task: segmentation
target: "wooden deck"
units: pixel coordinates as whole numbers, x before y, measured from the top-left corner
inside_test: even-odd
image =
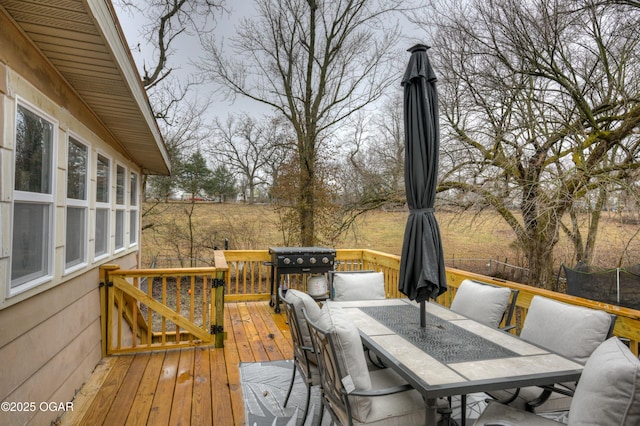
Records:
[[[171,350],[133,355],[114,356],[103,360],[76,396],[73,411],[62,416],[61,425],[245,425],[244,408],[239,375],[239,363],[288,359],[292,358],[291,337],[284,312],[276,315],[266,301],[250,302],[228,303],[225,307],[226,338],[223,349],[205,347]]]

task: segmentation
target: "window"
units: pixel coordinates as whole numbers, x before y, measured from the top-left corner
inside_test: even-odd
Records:
[[[50,279],[52,275],[52,263],[54,237],[53,228],[54,200],[53,195],[54,179],[54,124],[50,121],[22,105],[18,105],[16,119],[15,163],[11,264],[11,282],[9,292],[13,294],[42,283]]]
[[[123,166],[117,165],[116,168],[116,213],[115,236],[115,247],[116,251],[124,249],[125,227],[125,216],[126,200],[125,196],[126,188],[126,171]]]
[[[122,250],[124,247],[124,235],[125,227],[124,229],[125,210],[119,209],[116,210],[115,241],[115,250]]]
[[[125,190],[126,172],[124,167],[117,165],[116,178],[116,205],[125,205]]]
[[[129,228],[129,244],[134,246],[137,242],[138,232],[138,175],[132,172],[130,175],[130,210],[129,217],[130,215]]]
[[[72,138],[69,138],[68,148],[67,175],[67,198],[75,200],[87,200],[87,191],[88,147]]]
[[[68,142],[67,159],[67,189],[65,263],[66,270],[87,263],[87,239],[88,195],[88,155],[89,151],[87,146],[70,137]]]
[[[111,207],[109,203],[110,175],[110,160],[102,155],[98,154],[96,168],[96,212],[95,235],[95,252],[94,257],[97,259],[105,256],[109,254],[109,220]]]

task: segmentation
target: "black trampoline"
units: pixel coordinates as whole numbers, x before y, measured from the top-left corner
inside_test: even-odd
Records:
[[[567,283],[567,294],[634,309],[640,310],[640,264],[622,268],[601,268],[578,263],[573,269],[563,264],[560,269],[565,275]]]

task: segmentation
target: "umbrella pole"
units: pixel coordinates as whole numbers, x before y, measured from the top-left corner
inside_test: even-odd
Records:
[[[425,328],[426,326],[426,310],[425,301],[421,301],[420,304],[420,326],[421,328]]]

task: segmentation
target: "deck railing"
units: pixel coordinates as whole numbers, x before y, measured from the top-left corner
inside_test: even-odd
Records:
[[[107,330],[105,354],[190,345],[215,343],[218,348],[223,345],[223,303],[244,300],[269,300],[271,296],[271,260],[268,250],[227,250],[217,252],[213,268],[198,268],[122,270],[113,265],[102,268],[105,285],[101,289],[103,300],[103,330]],[[602,310],[618,315],[613,334],[627,340],[632,351],[637,355],[640,338],[640,311],[586,299],[447,267],[446,275],[449,291],[439,297],[437,303],[449,307],[460,284],[465,279],[473,279],[519,290],[516,312],[513,318],[514,332],[519,333],[533,297],[539,295],[570,304]],[[335,269],[343,271],[372,270],[383,272],[387,298],[405,297],[398,291],[400,257],[372,250],[341,249],[337,251]],[[306,280],[304,275],[292,276],[288,283],[290,288],[305,290]]]
[[[223,336],[224,300],[223,291],[227,270],[223,253],[216,252],[215,267],[207,268],[144,269],[123,270],[116,265],[102,265],[101,270],[101,313],[103,336],[103,355],[213,344],[217,347],[223,347]]]
[[[271,278],[270,253],[266,250],[225,250],[224,254],[229,270],[225,291],[225,301],[256,300],[266,300],[270,298]],[[348,249],[337,250],[335,269],[340,271],[373,270],[384,272],[386,292],[388,298],[402,297],[398,290],[398,277],[400,265],[400,257],[372,250]],[[304,275],[295,275],[288,284],[292,288],[304,290],[306,283]]]
[[[519,334],[533,296],[538,295],[575,305],[598,309],[617,315],[617,319],[613,333],[629,342],[632,351],[637,355],[640,341],[640,311],[568,295],[514,282],[502,280],[452,268],[447,268],[446,276],[449,290],[437,299],[438,303],[449,307],[461,282],[465,279],[473,279],[519,290],[516,312],[513,316],[514,332]],[[224,252],[229,269],[225,291],[225,301],[270,299],[271,278],[268,263],[271,259],[267,250],[254,250],[248,251],[233,250]],[[370,269],[384,272],[387,298],[405,297],[398,290],[400,260],[399,256],[366,249],[362,250],[338,249],[336,257],[336,270],[357,270]],[[304,290],[305,281],[302,279],[289,281],[290,287]]]

